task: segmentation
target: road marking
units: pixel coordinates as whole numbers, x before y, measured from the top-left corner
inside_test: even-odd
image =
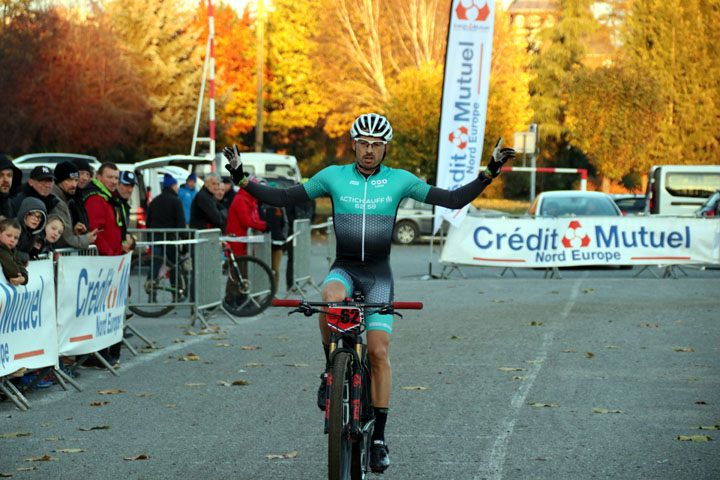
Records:
[[[488,458],[487,463],[482,465],[481,471],[476,475],[475,479],[499,480],[502,478],[508,442],[513,432],[519,410],[525,403],[527,397],[538,375],[547,356],[548,350],[553,341],[553,330],[547,330],[544,336],[542,344],[536,358],[540,363],[532,364],[529,368],[526,380],[522,382],[520,387],[511,399],[509,413],[501,422],[498,429],[500,433],[495,440]],[[586,271],[582,278],[576,280],[572,286],[568,300],[560,314],[561,319],[567,318],[575,303],[580,290],[580,286],[588,272]]]

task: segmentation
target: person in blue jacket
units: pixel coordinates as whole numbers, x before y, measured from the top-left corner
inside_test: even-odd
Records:
[[[178,195],[183,205],[185,216],[185,223],[190,224],[190,214],[192,201],[197,193],[196,185],[197,177],[195,173],[191,173],[186,179],[186,183],[179,187]]]

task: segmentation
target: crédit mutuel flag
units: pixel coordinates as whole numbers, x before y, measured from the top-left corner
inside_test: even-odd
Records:
[[[493,0],[453,0],[451,8],[446,55],[439,136],[437,187],[453,190],[477,178],[479,172],[485,126],[493,36],[495,5]],[[444,218],[457,227],[466,215],[468,206],[458,210],[436,207],[434,219],[434,231],[438,230]]]

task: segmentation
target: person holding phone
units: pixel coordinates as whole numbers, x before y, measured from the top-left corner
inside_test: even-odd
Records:
[[[393,282],[389,259],[394,221],[399,204],[407,196],[418,201],[454,209],[461,208],[473,200],[500,174],[502,166],[514,157],[515,151],[510,148],[501,148],[502,142],[498,141],[486,169],[480,171],[478,177],[467,184],[454,190],[442,189],[425,183],[409,171],[382,166],[394,132],[386,117],[373,113],[359,115],[350,129],[351,143],[354,159],[352,163],[327,167],[303,184],[292,186],[286,189],[272,187],[249,181],[236,146],[224,148],[223,152],[229,162],[226,167],[230,172],[235,183],[261,202],[278,207],[285,207],[326,195],[332,199],[334,228],[336,236],[336,259],[322,285],[322,301],[340,301],[360,289],[369,303],[391,303],[393,298]],[[367,319],[367,344],[373,374],[372,391],[375,423],[370,454],[370,466],[374,472],[381,473],[389,467],[388,450],[384,435],[390,401],[391,371],[389,357],[389,345],[393,319],[392,315],[372,314]],[[322,314],[318,320],[327,366],[330,331]],[[318,393],[318,407],[324,409],[327,384],[327,372],[323,372]]]

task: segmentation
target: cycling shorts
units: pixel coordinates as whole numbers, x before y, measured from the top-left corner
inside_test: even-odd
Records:
[[[389,303],[393,302],[394,288],[391,269],[388,258],[379,261],[361,262],[342,260],[336,260],[333,264],[328,275],[323,282],[323,287],[327,282],[336,281],[342,283],[346,288],[347,296],[351,296],[356,289],[361,291],[365,297],[365,301],[369,303]],[[376,313],[370,315],[366,318],[367,330],[381,330],[392,334],[393,315],[381,315]]]

